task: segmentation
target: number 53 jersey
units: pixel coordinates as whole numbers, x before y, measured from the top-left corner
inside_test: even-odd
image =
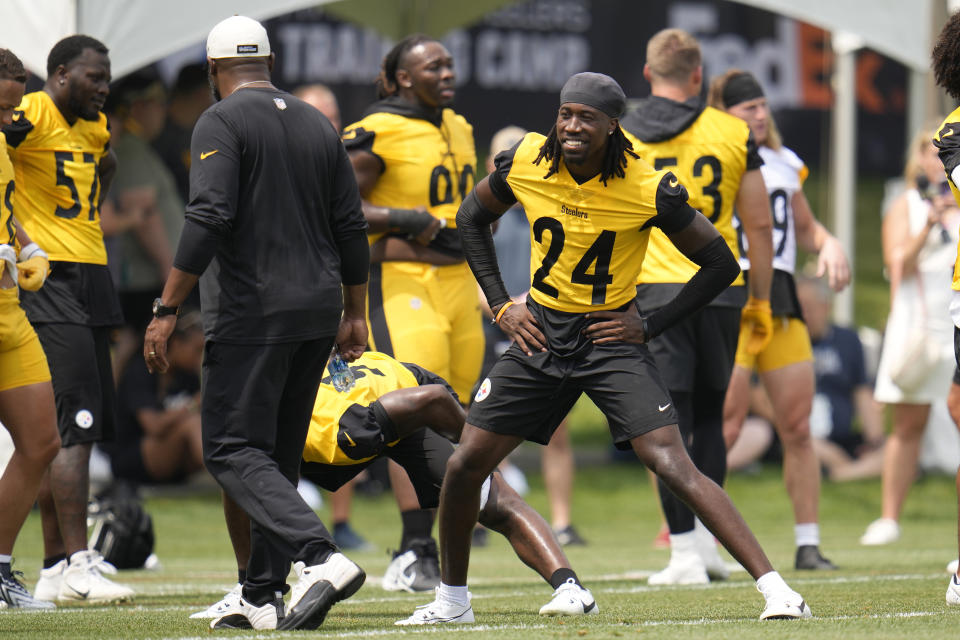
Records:
[[[100,113],[95,121],[79,119],[71,126],[63,117],[50,96],[41,90],[26,95],[14,115],[14,123],[4,128],[8,147],[16,172],[14,211],[33,241],[45,249],[51,260],[105,265],[107,260],[99,218],[100,185],[98,168],[101,160],[108,151],[110,135],[105,115]]]

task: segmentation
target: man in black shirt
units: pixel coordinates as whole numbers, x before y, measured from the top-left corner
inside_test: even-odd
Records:
[[[312,629],[320,625],[331,605],[360,589],[366,574],[337,550],[328,531],[296,492],[299,465],[317,389],[334,344],[348,361],[361,356],[368,336],[364,316],[369,254],[359,196],[350,163],[336,131],[317,110],[271,85],[270,76],[274,58],[263,26],[247,17],[233,16],[214,26],[207,39],[208,72],[217,102],[204,113],[195,126],[191,147],[190,200],[174,265],[160,298],[153,303],[154,318],[146,332],[144,356],[150,370],[166,370],[166,342],[174,326],[177,308],[199,279],[206,342],[203,372],[202,422],[205,465],[226,492],[250,516],[252,549],[246,572],[240,611],[213,621],[213,628]],[[285,616],[282,596],[291,561],[303,562]]]

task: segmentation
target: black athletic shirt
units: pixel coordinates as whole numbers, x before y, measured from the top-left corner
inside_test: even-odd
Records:
[[[190,199],[175,267],[201,276],[200,287],[205,334],[208,340],[245,344],[262,344],[306,340],[335,335],[342,314],[341,255],[351,256],[344,247],[366,247],[366,226],[353,170],[336,131],[316,109],[285,92],[269,88],[243,88],[207,109],[195,125],[191,146]]]

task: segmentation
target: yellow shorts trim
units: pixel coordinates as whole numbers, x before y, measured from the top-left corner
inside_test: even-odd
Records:
[[[750,370],[755,370],[761,373],[778,369],[799,362],[812,361],[813,357],[809,333],[805,324],[800,319],[783,316],[773,318],[774,329],[773,337],[765,349],[760,354],[752,355],[747,353],[745,344],[739,342],[735,359],[735,364]]]
[[[47,382],[51,380],[46,357],[36,333],[30,324],[16,297],[17,292],[16,288],[0,290],[0,391],[38,383]]]

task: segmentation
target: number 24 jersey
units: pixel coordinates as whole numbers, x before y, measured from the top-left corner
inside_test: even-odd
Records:
[[[79,119],[71,126],[64,118],[50,96],[41,90],[26,95],[14,115],[14,122],[4,129],[16,176],[14,208],[17,217],[33,241],[45,249],[51,260],[57,260],[105,265],[107,261],[99,217],[99,162],[108,153],[110,135],[104,114],[100,113],[95,121]]]
[[[655,170],[642,159],[628,157],[624,178],[612,177],[604,184],[598,175],[581,184],[573,178],[561,159],[558,172],[545,179],[550,161],[533,162],[545,140],[543,134],[529,133],[514,148],[497,156],[497,176],[491,176],[491,187],[495,193],[501,192],[503,179],[523,207],[531,226],[531,295],[536,302],[551,309],[576,313],[618,308],[636,297],[635,284],[643,263],[651,228],[673,216],[689,216],[686,190],[670,172]]]

